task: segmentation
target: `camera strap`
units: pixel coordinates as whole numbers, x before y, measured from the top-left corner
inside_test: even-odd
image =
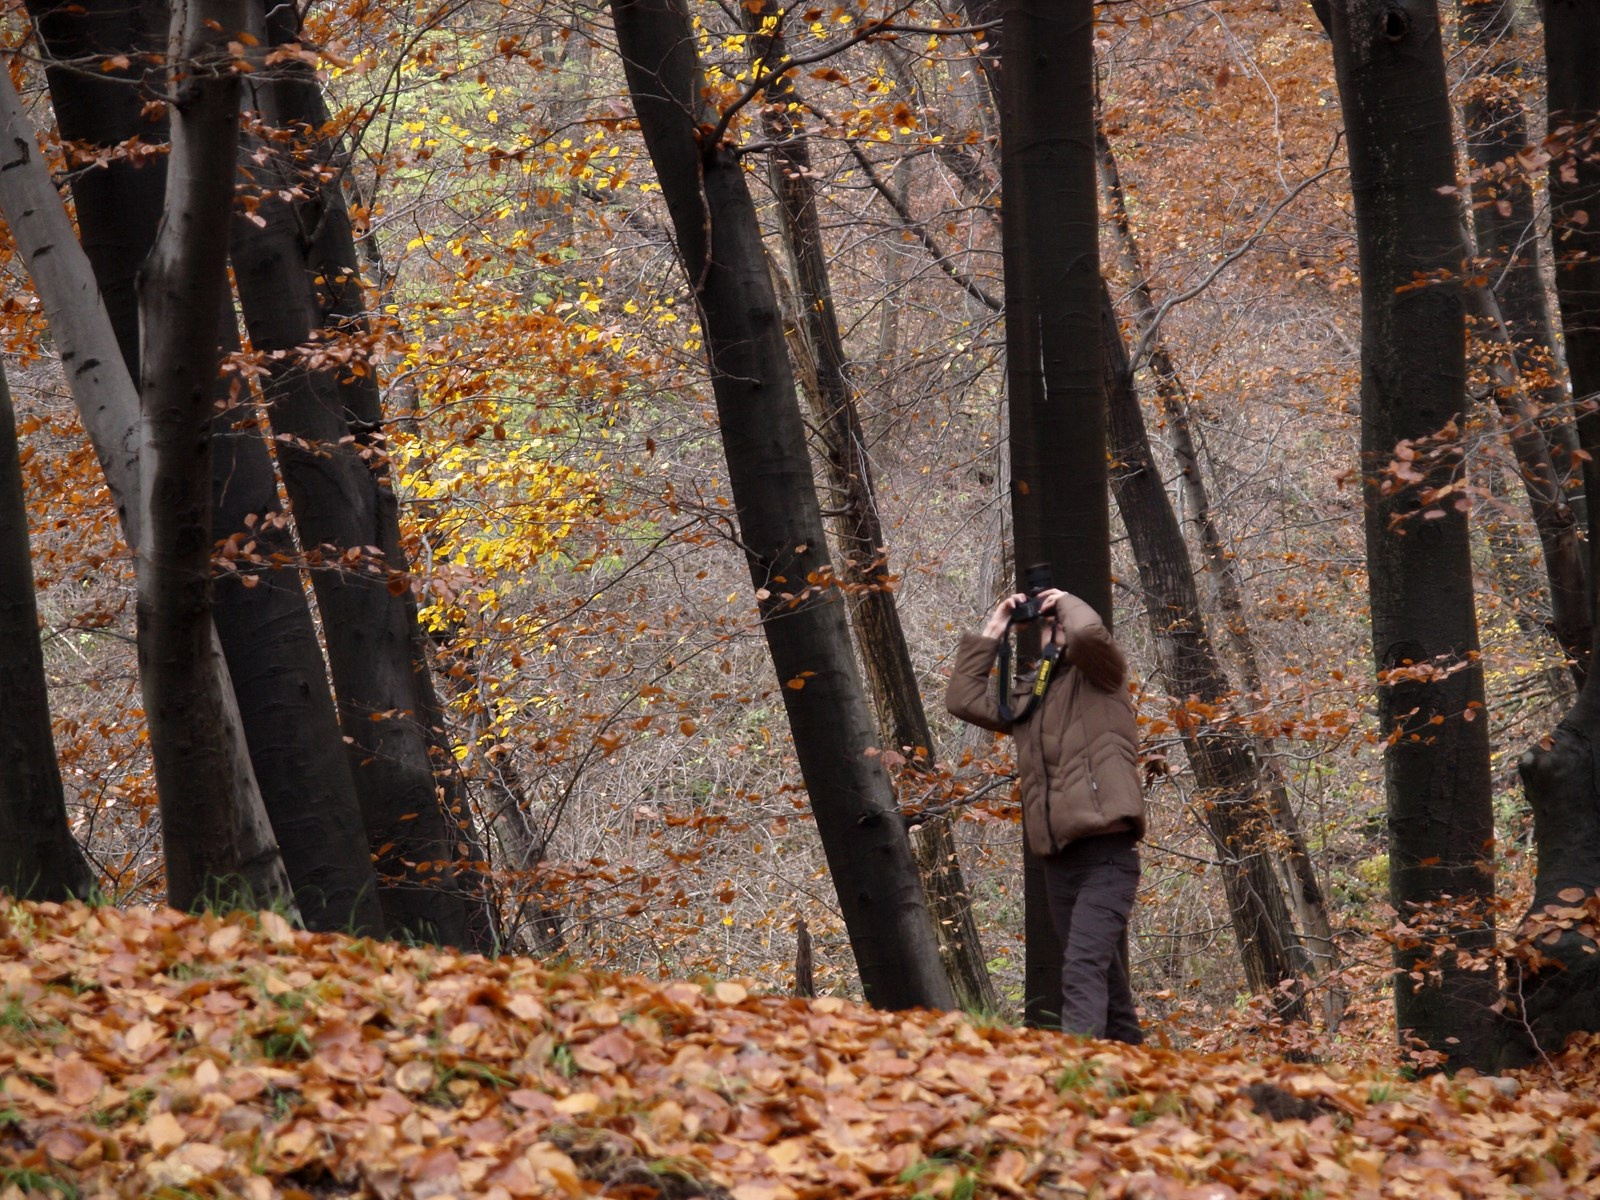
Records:
[[[1014,724],[1030,714],[1038,701],[1044,694],[1054,676],[1054,668],[1062,649],[1052,640],[1043,650],[1036,676],[1029,693],[1020,710],[1013,712],[1010,703],[1011,646],[1009,636],[1001,639],[999,650],[999,669],[997,707],[1000,719],[1008,724]]]

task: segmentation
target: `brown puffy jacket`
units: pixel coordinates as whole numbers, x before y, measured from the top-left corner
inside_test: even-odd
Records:
[[[964,634],[958,648],[946,698],[947,710],[962,720],[1015,737],[1025,836],[1035,855],[1052,855],[1078,839],[1131,829],[1142,838],[1145,827],[1144,801],[1137,768],[1137,724],[1126,686],[1126,660],[1094,610],[1078,598],[1063,594],[1055,606],[1068,636],[1052,682],[1031,710],[1023,711],[1034,679],[1030,673],[1015,680],[1010,708],[1024,716],[1013,724],[1001,720],[990,675],[999,640],[975,634]]]

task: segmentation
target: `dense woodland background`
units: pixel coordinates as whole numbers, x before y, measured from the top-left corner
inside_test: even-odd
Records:
[[[348,0],[293,10],[239,5],[244,111],[228,236],[238,303],[223,307],[217,498],[254,470],[257,502],[209,543],[221,605],[253,591],[308,595],[335,676],[403,643],[428,665],[438,715],[418,722],[412,701],[340,707],[350,773],[393,765],[389,835],[368,838],[388,891],[381,915],[350,899],[323,927],[406,932],[664,977],[729,976],[853,997],[863,990],[782,703],[807,677],[774,671],[747,562],[685,253],[641,132],[610,7],[586,2]],[[1134,665],[1151,823],[1131,955],[1140,1002],[1171,1038],[1208,1044],[1276,1026],[1286,1045],[1357,1054],[1393,1037],[1392,952],[1409,937],[1391,904],[1385,753],[1396,725],[1375,695],[1363,494],[1420,486],[1470,532],[1470,581],[1484,693],[1448,718],[1488,729],[1494,909],[1505,945],[1533,894],[1533,821],[1516,768],[1579,696],[1562,612],[1498,399],[1516,392],[1523,429],[1549,431],[1549,489],[1580,504],[1584,454],[1560,440],[1575,411],[1559,340],[1512,356],[1474,313],[1464,411],[1362,456],[1362,277],[1346,124],[1328,26],[1293,0],[1117,1],[1095,7],[1092,42],[1102,265],[1112,307],[1108,356],[1123,348],[1153,458],[1137,491],[1137,439],[1111,414],[1110,583],[1116,630]],[[856,611],[891,593],[932,733],[929,746],[899,738],[888,714],[874,748],[908,821],[949,832],[923,861],[956,859],[981,953],[967,1000],[1013,1019],[1024,1010],[1025,891],[1007,742],[954,723],[941,708],[948,655],[1015,578],[998,97],[1006,41],[1000,5],[700,3],[687,4],[710,112],[753,197],[814,457],[816,488],[834,536],[866,506],[879,524],[867,541],[840,596]],[[98,889],[121,905],[170,894],[152,741],[140,687],[135,558],[75,406],[60,328],[25,248],[10,257],[3,320],[54,738],[70,829]],[[166,154],[159,5],[37,2],[4,18],[10,76],[97,266],[122,262],[121,285],[101,283],[127,358],[135,242]],[[1460,192],[1438,197],[1480,241],[1459,272],[1402,280],[1404,288],[1483,292],[1533,263],[1554,296],[1543,30],[1537,5],[1393,3],[1408,22],[1440,19]],[[1180,523],[1216,670],[1187,676],[1137,539],[1164,504]],[[1250,816],[1230,829],[1185,749],[1210,739],[1250,749]],[[793,212],[795,184],[809,195],[839,341],[830,346]],[[468,897],[458,929],[433,926],[420,895],[441,887]],[[298,385],[335,390],[350,423],[320,428]],[[1514,114],[1529,133],[1520,153],[1481,148]],[[285,230],[304,256],[290,288],[270,236]],[[346,213],[354,262],[315,257]],[[314,631],[302,694],[328,690]],[[326,780],[310,768],[274,786],[309,798]],[[301,917],[333,893],[296,880]],[[841,425],[828,389],[842,381],[855,418]],[[1357,22],[1374,5],[1350,0],[1332,18]],[[422,758],[386,739],[409,724]],[[1522,224],[1485,237],[1482,213]]]

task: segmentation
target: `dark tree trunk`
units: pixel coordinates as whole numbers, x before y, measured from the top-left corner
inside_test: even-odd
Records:
[[[250,768],[209,611],[194,617],[196,585],[192,568],[195,544],[209,569],[209,529],[196,525],[208,512],[208,495],[194,499],[195,469],[205,466],[210,394],[197,401],[186,393],[204,357],[215,375],[215,317],[222,298],[222,271],[189,273],[191,251],[205,239],[190,240],[186,222],[223,219],[231,192],[232,164],[217,169],[221,182],[200,172],[169,214],[174,232],[164,240],[151,282],[151,304],[140,301],[141,319],[155,322],[151,342],[161,369],[151,376],[153,412],[172,423],[161,429],[141,416],[141,397],[122,355],[87,255],[79,243],[10,79],[0,86],[0,205],[40,294],[83,425],[96,449],[131,549],[144,549],[152,490],[141,466],[149,433],[159,440],[192,417],[201,423],[162,464],[161,528],[154,536],[159,561],[141,562],[141,677],[156,692],[145,700],[153,745],[159,739],[157,767],[168,855],[169,895],[179,904],[203,900],[288,902],[288,884]],[[202,137],[173,156],[188,171],[197,149],[203,158],[217,149]],[[196,121],[214,99],[202,85],[184,94]],[[188,721],[175,712],[150,712],[167,701],[202,714]],[[209,323],[213,340],[208,353],[190,339]],[[237,103],[223,106],[225,130],[237,123]],[[176,792],[160,780],[176,766],[180,779]],[[195,306],[209,300],[209,313]]]
[[[226,231],[237,151],[240,86],[227,42],[246,26],[243,0],[190,0],[175,7],[167,83],[176,93],[165,203],[155,242],[138,278],[143,436],[140,447],[141,498],[137,617],[140,676],[161,811],[169,903],[184,909],[203,903],[251,907],[289,901],[292,891],[258,791],[231,686],[211,617],[211,433],[219,329],[226,293]]]
[[[1577,467],[1575,430],[1568,415],[1566,391],[1556,359],[1548,301],[1537,248],[1538,234],[1531,179],[1519,159],[1529,151],[1526,112],[1521,100],[1522,61],[1511,51],[1515,6],[1508,0],[1459,0],[1460,37],[1467,51],[1469,75],[1463,89],[1462,113],[1472,180],[1470,191],[1473,232],[1499,312],[1499,321],[1473,307],[1478,336],[1493,345],[1503,337],[1509,345],[1504,379],[1494,380],[1495,399],[1515,454],[1541,542],[1550,589],[1551,631],[1572,662],[1575,679],[1582,685],[1593,637],[1577,520],[1561,483]]]
[[[243,554],[237,571],[213,580],[213,615],[227,663],[256,776],[307,928],[382,934],[383,927],[355,791],[327,685],[323,655],[297,571],[253,566],[250,557],[289,563],[296,557],[293,537],[281,514],[271,458],[249,404],[218,413],[213,431],[213,542],[233,541]],[[137,7],[97,0],[87,7],[40,2],[31,6],[49,62],[46,71],[61,138],[101,150],[124,144],[136,136],[154,147],[167,141],[167,123],[147,119],[131,75],[142,68],[138,54],[159,42],[154,28],[165,19],[165,3]],[[166,157],[157,154],[136,168],[126,159],[73,174],[73,193],[81,236],[130,373],[138,374],[138,316],[134,280],[153,243],[165,193]],[[134,67],[103,70],[124,55]],[[224,343],[237,344],[231,329],[224,329]]]
[[[230,249],[246,326],[255,349],[274,355],[265,395],[287,495],[312,571],[349,763],[377,876],[377,897],[390,930],[462,947],[469,943],[466,905],[455,874],[457,830],[440,802],[413,654],[416,619],[403,557],[398,555],[398,528],[393,497],[371,456],[382,427],[372,422],[361,440],[352,440],[347,402],[334,367],[309,368],[304,352],[323,320],[302,212],[272,193],[249,215],[235,213]],[[275,73],[255,90],[254,104],[270,126],[284,121],[272,94],[285,84]],[[253,164],[252,172],[276,192],[299,179],[269,162]]]
[[[800,411],[756,218],[739,161],[728,145],[708,143],[718,116],[706,109],[693,29],[684,0],[616,0],[612,16],[635,108],[673,220],[684,269],[699,306],[739,527],[806,787],[821,835],[867,999],[877,1007],[950,1007],[953,1002],[908,842],[880,756],[868,754],[878,740],[851,651],[846,611],[829,562]]]
[[[1534,899],[1520,932],[1528,961],[1513,977],[1512,1001],[1521,1000],[1521,1012],[1539,1047],[1554,1052],[1569,1032],[1600,1030],[1600,961],[1591,938],[1554,922],[1548,908],[1595,911],[1600,901],[1600,703],[1592,670],[1578,701],[1544,746],[1529,750],[1519,765],[1534,818],[1537,864]],[[1587,0],[1550,0],[1544,5],[1550,145],[1553,155],[1550,180],[1556,287],[1582,446],[1590,455],[1600,457],[1600,220],[1600,79],[1600,9]],[[1595,457],[1585,461],[1585,483],[1592,515],[1600,474]],[[1595,582],[1599,539],[1590,534],[1590,582]],[[1514,1045],[1507,1055],[1514,1060],[1534,1047]]]
[[[1545,7],[1545,46],[1548,88],[1547,148],[1552,156],[1549,180],[1554,281],[1560,311],[1564,346],[1583,462],[1584,490],[1591,518],[1600,494],[1600,220],[1595,217],[1600,211],[1600,71],[1595,70],[1600,52],[1600,8],[1587,0],[1550,0]],[[1589,578],[1593,584],[1600,572],[1600,536],[1589,537]],[[1591,624],[1600,633],[1600,586],[1590,586]]]
[[[814,175],[804,130],[790,114],[800,101],[790,75],[772,80],[763,98],[763,129],[771,143],[770,174],[796,284],[802,349],[814,370],[801,372],[820,438],[824,469],[831,491],[835,545],[842,559],[840,574],[852,597],[851,618],[882,735],[882,748],[903,755],[912,773],[932,770],[935,760],[932,735],[894,594],[894,581],[888,565],[888,544],[877,509],[872,468],[834,303],[812,179]],[[959,1005],[964,1009],[993,1012],[998,1008],[949,820],[935,817],[913,827],[911,837],[947,974]],[[778,0],[763,0],[743,8],[753,72],[774,71],[786,58]]]
[[[347,169],[347,155],[339,139],[330,132],[330,117],[315,72],[296,59],[280,65],[269,93],[277,122],[293,130],[292,148],[300,166],[305,199],[294,206],[303,237],[304,276],[312,285],[320,328],[365,347],[370,334],[359,259],[340,180]],[[491,906],[481,868],[483,853],[470,814],[445,714],[430,671],[431,642],[419,619],[415,593],[408,587],[391,596],[400,615],[385,617],[408,628],[415,704],[408,710],[425,743],[442,823],[441,844],[447,887],[462,897],[465,942],[481,952],[490,953],[499,942],[498,918]],[[368,361],[365,370],[342,370],[335,373],[339,401],[352,445],[368,467],[373,537],[365,544],[378,546],[396,584],[409,565],[401,541],[398,504],[387,455],[386,423],[376,366]],[[301,39],[300,13],[291,5],[265,3],[267,43],[275,47]]]
[[[1102,295],[1114,493],[1137,562],[1147,615],[1165,683],[1196,781],[1195,808],[1215,842],[1235,936],[1250,991],[1271,994],[1278,1014],[1288,1020],[1304,1016],[1301,983],[1311,964],[1295,932],[1288,905],[1269,853],[1276,838],[1269,799],[1271,786],[1257,758],[1254,741],[1247,731],[1218,729],[1191,715],[1183,705],[1191,698],[1209,706],[1226,706],[1233,692],[1206,633],[1188,548],[1153,458],[1123,339],[1108,289]]]
[[[1132,280],[1129,298],[1134,328],[1149,341],[1148,361],[1169,445],[1178,465],[1204,561],[1224,627],[1234,647],[1246,692],[1260,697],[1264,685],[1245,603],[1245,588],[1236,556],[1226,544],[1212,505],[1193,434],[1188,392],[1157,325],[1158,311],[1128,210],[1126,197],[1112,145],[1097,121],[1096,144],[1109,218],[1124,265]],[[1277,765],[1271,739],[1258,739],[1253,754],[1263,779],[1293,891],[1292,896],[1312,960],[1324,974],[1337,966],[1337,952],[1324,892],[1289,797],[1287,785]],[[1113,347],[1109,337],[1106,345],[1114,360],[1127,357],[1126,350]],[[1327,1010],[1336,1016],[1343,999],[1331,994]]]
[[[22,899],[62,900],[92,896],[96,878],[70,830],[53,737],[34,586],[26,506],[13,406],[4,372],[0,367],[0,671],[6,681],[0,691],[0,831],[0,889]]]
[[[1109,628],[1112,620],[1109,515],[1098,239],[1099,219],[1094,143],[1093,6],[1088,0],[1005,0],[1002,9],[1007,46],[1026,50],[1007,57],[1001,74],[1003,229],[1012,498],[1018,577],[1033,563],[1050,563],[1055,584],[1089,602]],[[1028,861],[1025,984],[1029,1022],[1049,1025],[1058,1020],[1061,948],[1047,917],[1038,865]]]
[[[1451,1065],[1481,1065],[1492,1056],[1496,1031],[1494,974],[1462,965],[1456,952],[1486,954],[1493,946],[1493,826],[1487,733],[1465,504],[1443,490],[1463,471],[1460,441],[1465,395],[1463,268],[1465,250],[1453,188],[1456,181],[1450,107],[1437,9],[1432,0],[1336,0],[1331,6],[1335,64],[1349,148],[1362,284],[1362,447],[1373,651],[1378,674],[1379,724],[1385,734],[1391,895],[1403,922],[1429,928],[1396,940],[1395,1010],[1401,1035],[1443,1055]],[[1403,440],[1417,442],[1416,481],[1387,470]]]

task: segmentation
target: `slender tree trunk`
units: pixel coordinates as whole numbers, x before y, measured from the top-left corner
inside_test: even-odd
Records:
[[[1156,324],[1158,310],[1127,207],[1126,196],[1112,145],[1097,121],[1096,146],[1109,219],[1123,263],[1133,282],[1129,296],[1134,328],[1150,339],[1149,364],[1170,448],[1176,458],[1213,593],[1242,671],[1245,692],[1258,698],[1263,692],[1263,678],[1245,604],[1245,588],[1236,557],[1222,535],[1205,480],[1193,434],[1188,391]],[[1308,949],[1319,972],[1326,973],[1337,965],[1337,952],[1325,894],[1289,796],[1271,739],[1261,738],[1254,749],[1292,884],[1291,897],[1302,925]],[[1343,1005],[1341,999],[1330,996],[1330,1014]]]
[[[1519,933],[1525,963],[1514,975],[1511,996],[1539,1048],[1557,1050],[1569,1032],[1600,1030],[1600,964],[1591,939],[1576,929],[1552,924],[1550,910],[1594,909],[1600,890],[1600,697],[1597,673],[1591,670],[1577,703],[1545,743],[1526,752],[1519,765],[1534,819],[1537,865],[1534,899]],[[1583,465],[1591,515],[1600,480],[1600,266],[1600,104],[1600,9],[1586,0],[1548,0],[1544,7],[1549,104],[1550,189],[1556,285],[1581,443],[1590,457]],[[1599,540],[1591,532],[1589,580],[1594,584]],[[1506,1056],[1513,1061],[1532,1053],[1533,1045],[1512,1045]]]
[[[321,321],[295,208],[274,196],[265,197],[252,216],[236,213],[232,224],[232,257],[246,326],[255,349],[274,356],[264,392],[287,494],[312,571],[348,758],[377,875],[377,896],[389,929],[455,945],[467,944],[466,911],[453,871],[455,833],[440,805],[413,666],[411,610],[390,587],[409,592],[404,565],[366,549],[379,545],[383,513],[370,466],[351,438],[333,368],[309,368],[302,357]]]
[[[777,197],[787,253],[797,284],[801,333],[814,370],[801,372],[820,437],[825,475],[833,494],[828,506],[839,514],[834,521],[834,543],[842,559],[840,574],[852,596],[851,619],[877,716],[883,749],[901,754],[914,774],[934,768],[933,738],[894,594],[894,580],[888,566],[888,544],[877,507],[871,463],[856,402],[856,392],[835,311],[805,132],[790,113],[801,103],[791,77],[785,74],[766,87],[762,126],[773,147],[769,158],[771,184]],[[949,820],[935,817],[913,827],[911,836],[947,975],[960,1007],[987,1012],[998,1008]],[[776,70],[786,58],[778,0],[760,0],[742,9],[754,73]]]
[[[297,571],[258,566],[260,561],[292,562],[296,556],[293,536],[280,510],[273,465],[250,403],[219,408],[213,430],[212,541],[234,547],[238,569],[213,579],[213,611],[259,786],[307,927],[381,935],[383,924],[354,788],[328,688],[322,651]],[[147,118],[133,72],[156,43],[155,25],[165,23],[166,4],[146,3],[143,8],[102,0],[84,6],[36,1],[31,7],[47,57],[46,73],[62,139],[108,150],[138,139],[154,148],[167,141],[167,124]],[[153,244],[165,194],[166,156],[153,153],[136,166],[130,157],[112,157],[107,166],[73,173],[72,188],[80,233],[130,374],[138,375],[138,317],[135,277]],[[230,304],[223,342],[235,346]]]
[[[1582,685],[1593,636],[1577,522],[1561,483],[1575,468],[1576,433],[1567,414],[1567,395],[1556,358],[1547,294],[1537,251],[1538,234],[1532,183],[1520,160],[1529,150],[1525,109],[1521,97],[1522,60],[1513,53],[1514,5],[1507,0],[1459,0],[1460,38],[1468,52],[1468,76],[1463,89],[1462,113],[1471,180],[1469,207],[1478,255],[1484,261],[1500,319],[1479,312],[1480,303],[1471,303],[1479,335],[1494,344],[1503,335],[1508,345],[1506,380],[1495,382],[1495,400],[1513,447],[1541,541],[1550,589],[1551,631],[1571,659],[1576,680]]]
[[[708,141],[719,115],[707,109],[690,17],[683,0],[616,0],[611,11],[636,111],[670,211],[687,277],[700,309],[740,532],[802,770],[868,1001],[880,1007],[950,1007],[953,1000],[889,778],[879,756],[869,754],[877,739],[850,648],[846,612],[829,562],[800,412],[754,209],[739,161],[728,146]]]
[[[142,544],[139,548],[137,627],[141,685],[161,808],[169,900],[182,909],[201,903],[258,905],[290,900],[291,890],[248,757],[236,703],[211,617],[211,470],[212,384],[218,369],[218,320],[226,295],[226,231],[238,142],[239,80],[227,42],[246,26],[244,0],[190,0],[175,7],[167,78],[175,98],[166,200],[160,229],[139,278],[142,435],[140,450]]]
[[[0,367],[0,667],[6,682],[0,693],[0,853],[0,889],[22,899],[62,900],[92,896],[96,877],[70,830],[53,736],[34,585],[27,516],[13,405],[4,372]]]
[[[1088,0],[1007,0],[1001,5],[1008,46],[1025,50],[1005,56],[1001,79],[1002,174],[1007,356],[1015,559],[1020,577],[1032,563],[1050,563],[1055,584],[1087,601],[1111,627],[1110,536],[1098,239],[1099,217],[1094,151],[1093,6]],[[1030,855],[1026,861],[1026,1011],[1030,1023],[1050,1024],[1058,1020],[1061,950],[1043,901],[1042,874]]]
[[[1583,448],[1593,454],[1600,446],[1600,217],[1600,90],[1600,9],[1586,0],[1548,0],[1545,27],[1548,88],[1548,145],[1553,153],[1549,181],[1555,266],[1554,281],[1559,304],[1572,392],[1581,423],[1586,423],[1587,431],[1579,430]],[[1593,458],[1586,462],[1585,487],[1591,501],[1599,492],[1600,463]],[[1591,538],[1591,555],[1600,552],[1600,539]]]
[[[1466,288],[1467,308],[1489,359],[1481,364],[1489,378],[1489,392],[1507,436],[1541,544],[1550,599],[1549,630],[1571,662],[1574,679],[1580,687],[1586,675],[1593,633],[1587,590],[1587,574],[1579,526],[1552,459],[1552,448],[1540,423],[1536,403],[1530,401],[1497,297],[1488,287],[1472,283]]]
[[[235,214],[232,251],[246,326],[256,348],[278,354],[268,386],[268,412],[278,439],[279,461],[294,516],[310,560],[349,763],[377,873],[379,902],[389,928],[447,944],[491,950],[493,939],[474,918],[477,907],[464,895],[458,861],[469,830],[443,730],[443,716],[426,676],[424,643],[400,538],[397,505],[389,475],[380,398],[373,370],[306,366],[304,350],[323,329],[364,340],[363,301],[348,217],[338,185],[317,175],[331,166],[325,112],[315,78],[292,63],[281,63],[253,78],[252,103],[268,126],[286,131],[287,143],[249,168],[273,189],[303,191],[310,198],[288,204],[275,194],[264,197],[252,219]],[[264,29],[269,46],[298,37],[297,14],[291,6],[271,6]]]
[[[1302,980],[1312,964],[1298,938],[1269,850],[1276,839],[1269,800],[1271,784],[1258,761],[1253,737],[1246,731],[1218,729],[1195,717],[1185,705],[1189,699],[1224,708],[1234,692],[1207,636],[1188,549],[1152,454],[1123,339],[1109,291],[1102,290],[1113,474],[1112,485],[1138,568],[1151,631],[1174,712],[1196,780],[1195,808],[1216,843],[1225,892],[1241,958],[1251,992],[1271,994],[1278,1014],[1288,1020],[1303,1017]]]
[[[1430,0],[1336,0],[1331,6],[1335,66],[1348,138],[1362,283],[1362,446],[1373,649],[1377,669],[1380,728],[1385,732],[1391,895],[1404,923],[1427,927],[1395,941],[1397,1023],[1402,1035],[1442,1054],[1451,1065],[1483,1065],[1494,1053],[1496,987],[1492,971],[1472,970],[1457,956],[1487,953],[1493,946],[1493,823],[1486,720],[1465,505],[1449,488],[1463,468],[1459,438],[1465,403],[1463,244],[1453,188],[1456,181],[1450,110],[1437,8]],[[1417,443],[1424,453],[1409,467],[1416,479],[1387,469],[1403,442]]]

